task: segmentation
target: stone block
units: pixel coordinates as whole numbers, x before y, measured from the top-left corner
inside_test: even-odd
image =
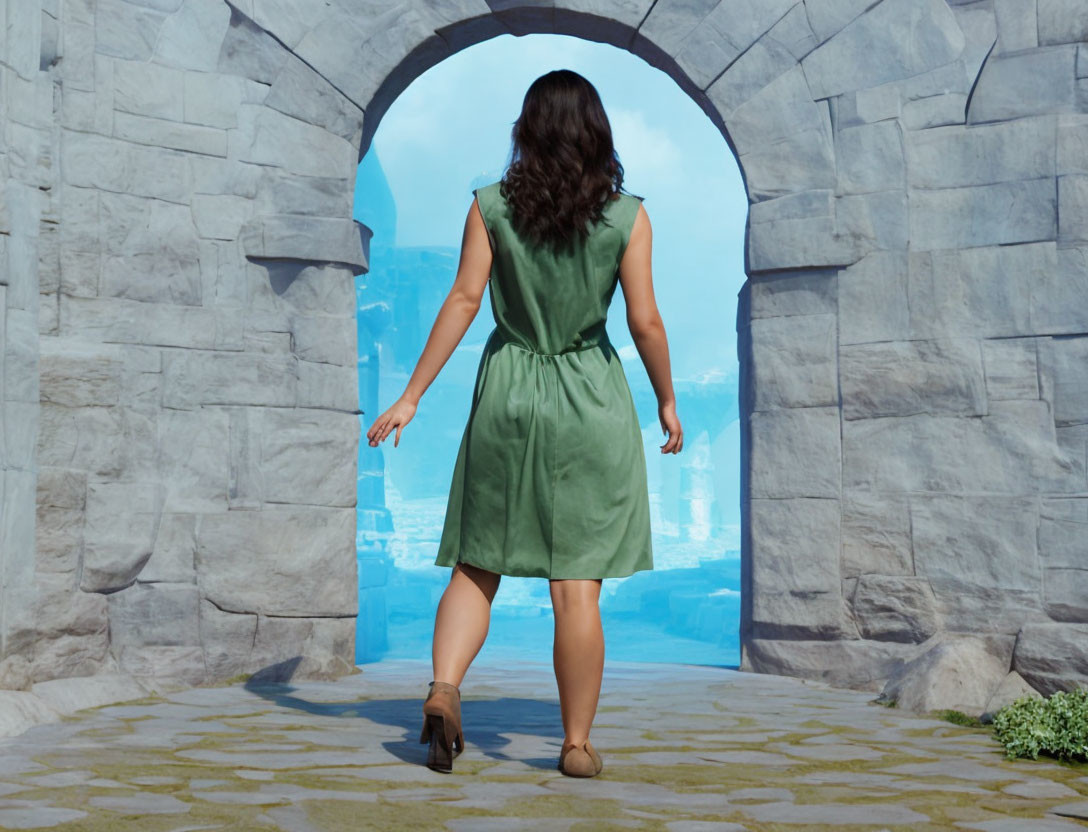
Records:
[[[83,561],[80,588],[87,592],[114,592],[132,584],[151,555],[163,507],[164,485],[158,482],[90,482],[87,487]]]
[[[1045,179],[1057,173],[1055,135],[1057,125],[1056,116],[1048,115],[991,124],[937,127],[933,129],[908,131],[905,136],[908,181],[912,188],[944,189],[1022,180]]]
[[[10,588],[29,586],[33,580],[35,564],[35,535],[36,473],[31,470],[8,469],[0,471],[0,479],[4,483],[0,489],[0,547],[6,585],[5,592]]]
[[[813,269],[754,276],[748,280],[750,295],[749,315],[751,319],[779,316],[837,314],[837,271],[828,269]]]
[[[357,150],[350,142],[322,128],[304,122],[261,105],[242,104],[239,109],[238,128],[228,132],[228,152],[224,155],[243,162],[280,167],[296,175],[344,178],[357,164]]]
[[[199,685],[207,680],[207,672],[202,648],[197,646],[154,645],[150,646],[130,646],[120,649],[118,657],[119,668],[137,678],[147,677],[157,684],[165,683],[184,686]]]
[[[844,579],[871,573],[886,575],[911,575],[913,571],[911,544],[909,506],[906,494],[844,493],[841,508],[841,572]]]
[[[1060,690],[1071,690],[1077,687],[1088,687],[1088,624],[1052,623],[1033,623],[1024,624],[1018,634],[1013,655],[1012,668],[1021,674],[1026,682],[1045,696],[1049,696]]]
[[[1075,44],[1088,42],[1088,6],[1078,0],[1038,0],[1038,37],[1040,46],[1055,44]]]
[[[1088,175],[1078,174],[1070,174],[1058,177],[1058,198],[1059,210],[1058,239],[1059,245],[1083,244],[1088,242]]]
[[[193,194],[229,194],[242,197],[253,198],[257,196],[259,185],[265,173],[264,165],[242,163],[238,161],[197,155],[190,155],[187,160],[191,178]]]
[[[326,263],[342,263],[357,267],[357,273],[362,273],[369,266],[364,245],[365,227],[355,220],[293,215],[254,216],[243,225],[240,236],[246,256],[257,258],[307,260]]]
[[[277,406],[295,406],[297,377],[294,358],[289,356],[258,355],[190,351],[170,352],[164,356],[164,375],[163,406],[168,408],[191,409],[206,405],[230,405],[235,404]]]
[[[1045,568],[1043,575],[1045,609],[1050,618],[1057,621],[1088,623],[1088,559],[1079,568]]]
[[[843,419],[860,419],[884,416],[903,416],[921,413],[955,413],[967,415],[983,415],[988,412],[981,352],[977,339],[949,337],[931,340],[891,341],[840,346],[839,351]]]
[[[4,400],[33,403],[40,401],[40,390],[38,361],[39,347],[38,318],[37,312],[14,307],[11,303],[13,294],[10,285],[6,292],[7,306],[4,336],[3,353],[0,357],[3,363]]]
[[[192,200],[192,218],[197,234],[204,239],[235,240],[240,236],[242,227],[249,219],[253,209],[253,202],[246,198],[228,194],[208,195],[194,194]]]
[[[917,653],[918,645],[893,642],[856,639],[833,641],[829,640],[759,639],[742,640],[740,670],[786,675],[822,681],[833,686],[875,691],[880,691],[888,677],[904,662]]]
[[[153,54],[154,62],[176,67],[207,72],[214,71],[218,66],[221,52],[232,15],[231,7],[225,4],[195,0],[185,0],[178,9],[164,20],[159,38],[155,41]]]
[[[1069,335],[1038,338],[1039,380],[1042,398],[1051,403],[1055,426],[1066,426],[1088,423],[1088,336]]]
[[[991,399],[1039,399],[1038,369],[1036,355],[1036,338],[1002,338],[998,339],[984,339],[981,343],[986,380],[986,394]]]
[[[864,574],[859,576],[853,596],[853,612],[862,638],[884,641],[909,642],[922,642],[937,632],[940,622],[932,589],[925,578],[895,575]]]
[[[34,683],[31,688],[32,693],[60,714],[71,715],[84,709],[144,698],[150,693],[149,689],[132,677],[123,674],[105,673],[95,676],[57,679]]]
[[[774,80],[790,69],[796,66],[797,60],[787,49],[772,38],[765,38],[754,43],[729,64],[707,89],[707,93],[720,112],[731,113]]]
[[[111,406],[119,403],[123,360],[120,348],[115,345],[89,343],[67,338],[45,337],[40,340],[40,367],[41,401],[70,407]]]
[[[866,11],[873,5],[872,0],[805,0],[805,5],[814,33],[820,42],[826,41]]]
[[[1058,114],[1057,119],[1056,171],[1059,176],[1067,174],[1088,174],[1088,115],[1076,114]]]
[[[967,93],[951,92],[945,94],[923,97],[902,102],[900,122],[908,131],[924,131],[941,126],[962,125],[965,121],[965,113],[968,97]]]
[[[451,54],[451,45],[435,29],[455,30],[460,27],[443,25],[443,15],[449,15],[460,25],[477,15],[453,12],[447,4],[432,4],[419,7],[383,6],[364,15],[344,6],[333,6],[333,11],[314,25],[293,51],[353,101],[368,102],[375,98],[382,83],[392,83],[394,88],[402,89],[425,71]],[[535,16],[527,29],[520,27],[525,15],[517,11],[504,15],[498,10],[508,31],[516,35],[539,31],[540,24],[551,27],[554,23],[552,12]],[[485,21],[472,34],[470,44],[499,33]],[[639,28],[638,8],[627,7],[621,13],[629,16],[625,21],[632,30]]]
[[[1084,297],[1088,296],[1088,246],[1058,249],[1050,258],[1053,263],[1052,269],[1035,273],[1030,288],[1030,318],[1034,331],[1040,334],[1076,334],[1088,331],[1088,305],[1082,302]]]
[[[355,543],[355,508],[306,508],[269,508],[259,511],[233,511],[202,516],[197,535],[196,569],[202,595],[224,611],[259,613],[270,615],[303,617],[322,616],[356,616],[358,608]]]
[[[357,104],[346,97],[325,78],[291,53],[281,68],[263,101],[267,106],[308,123],[322,127],[352,143],[358,143],[363,121],[363,112]],[[216,91],[211,89],[208,97],[211,102],[216,100]]]
[[[799,192],[835,188],[834,152],[826,130],[821,128],[802,131],[772,143],[745,152],[738,159],[743,170],[750,199],[763,200]]]
[[[684,48],[685,41],[702,27],[709,14],[721,4],[716,0],[697,0],[696,2],[674,5],[652,5],[639,28],[640,34],[648,38],[659,48],[671,54],[676,54]]]
[[[1016,700],[1023,697],[1042,698],[1041,694],[1033,688],[1016,671],[1010,670],[988,701],[980,718],[985,723],[991,722],[994,715],[1002,708]]]
[[[298,406],[306,408],[323,408],[355,413],[359,411],[359,389],[358,374],[356,368],[304,361],[298,361]]]
[[[118,111],[180,122],[184,120],[183,78],[185,73],[153,62],[106,59],[113,62],[113,90],[114,106]]]
[[[731,137],[741,155],[807,130],[830,132],[829,112],[826,105],[816,103],[800,66],[794,63],[792,67],[783,71],[740,103],[736,103],[738,96],[728,87],[724,76],[705,90],[707,94],[723,115]]]
[[[106,597],[98,593],[82,592],[75,586],[71,575],[41,574],[35,577],[34,584],[20,589],[9,588],[5,592],[6,617],[5,628],[5,646],[8,653],[19,653],[29,657],[29,682],[34,683],[62,677],[94,675],[108,666],[108,647],[109,641]]]
[[[117,111],[114,116],[114,137],[128,141],[151,146],[221,157],[227,157],[228,133],[218,128],[187,124]]]
[[[1074,463],[1081,472],[1079,479],[1079,486],[1069,488],[1073,492],[1088,492],[1088,425],[1083,424],[1055,428],[1056,439],[1059,447]]]
[[[1058,568],[1088,568],[1088,498],[1080,497],[1064,498],[1042,498],[1040,505],[1040,514],[1038,534],[1039,555],[1044,566]]]
[[[197,72],[190,71],[181,73],[183,77],[179,99],[183,103],[184,119],[187,123],[223,129],[237,128],[237,115],[242,103],[253,103],[255,93],[251,91],[252,82],[245,78],[216,72]]]
[[[259,215],[282,214],[287,208],[290,213],[305,214],[322,217],[344,217],[352,214],[352,192],[341,178],[317,177],[299,177],[283,172],[280,168],[260,167],[262,173],[256,187],[254,210]]]
[[[197,255],[197,233],[189,207],[146,198],[104,193],[100,196],[101,210],[99,221],[103,236],[102,267],[99,294],[155,303],[198,306],[201,302],[200,264]]]
[[[912,495],[910,499],[911,520],[915,573],[927,577],[937,595],[957,595],[971,592],[975,589],[1005,589],[1036,593],[1041,589],[1041,574],[1036,542],[1038,519],[1037,501],[1034,497],[996,496],[966,496],[946,494],[938,496]]]
[[[990,494],[1030,494],[1045,490],[1065,492],[1078,488],[1084,472],[1055,442],[1053,418],[1045,401],[990,401],[988,416],[970,419],[955,415],[924,414],[842,421],[843,488],[885,491],[931,491],[949,493],[977,493],[981,482]]]
[[[139,574],[140,582],[148,582],[195,583],[196,515],[163,512],[157,532],[151,556]]]
[[[854,242],[859,251],[882,250],[906,250],[909,240],[908,198],[904,190],[890,190],[860,194],[848,194],[835,198],[836,230],[839,235]]]
[[[217,681],[233,677],[242,673],[253,673],[261,667],[259,658],[254,651],[258,615],[223,611],[207,600],[200,599],[200,640],[203,645],[209,678]]]
[[[1041,305],[1044,290],[1035,286],[1040,283],[1045,286],[1054,284],[1058,258],[1053,242],[1020,245],[911,253],[909,259],[908,298],[911,337],[926,338],[943,336],[952,333],[964,336],[993,337],[1033,335],[1037,330],[1032,322],[1033,294],[1039,295]]]
[[[1082,498],[1042,499],[1038,535],[1039,554],[1043,568],[1044,598],[1048,615],[1056,621],[1088,622],[1088,499]]]
[[[906,167],[903,142],[902,128],[897,121],[890,120],[876,123],[844,128],[837,131],[834,149],[838,175],[837,192],[855,194],[879,191],[904,189],[906,182]]]
[[[286,682],[293,679],[326,680],[335,679],[354,671],[355,617],[303,618],[290,618],[259,615],[254,650],[263,666],[253,677],[254,682]]]
[[[163,511],[191,513],[226,511],[228,507],[229,462],[229,414],[221,409],[201,408],[193,410],[164,409],[159,416],[159,452],[161,477],[165,488]]]
[[[868,254],[858,262],[838,273],[839,339],[841,345],[908,338],[910,331],[910,308],[908,304],[908,257],[906,252],[894,251],[876,251]]]
[[[1038,47],[1037,0],[995,0],[994,5],[998,35],[997,43],[995,53],[1011,52]]]
[[[943,0],[902,0],[875,4],[803,59],[802,66],[815,98],[823,98],[859,88],[859,83],[873,85],[916,75],[952,61],[960,55],[966,41],[953,13]]]
[[[751,448],[749,459],[750,497],[820,497],[837,499],[840,494],[840,419],[837,405],[753,412],[749,417]]]
[[[1076,49],[1071,45],[1027,50],[1011,54],[993,55],[986,62],[978,79],[967,110],[967,123],[999,121],[1049,113],[1072,112],[1076,110],[1075,65]]]
[[[0,737],[10,737],[19,735],[36,726],[60,721],[62,715],[40,698],[27,691],[17,690],[0,690]],[[72,819],[81,815],[70,815]]]
[[[292,340],[292,351],[300,360],[346,366],[356,366],[358,358],[357,339],[358,324],[354,315],[341,315],[332,316],[292,315],[290,321]]]
[[[751,206],[749,216],[748,243],[749,275],[762,271],[839,265],[856,261],[862,250],[862,241],[846,234],[839,234],[832,190],[825,189],[796,193],[755,203]]]
[[[264,499],[269,502],[351,507],[355,507],[357,496],[356,472],[360,426],[356,415],[320,410],[267,408],[258,417],[260,428],[256,438],[259,449],[259,471]]]
[[[1058,207],[1053,177],[968,187],[910,191],[910,239],[913,250],[953,249],[1057,239]]]
[[[799,498],[795,499],[751,499],[750,504],[750,519],[752,526],[752,583],[753,625],[759,637],[828,638],[842,635],[844,629],[839,568],[839,506],[836,500]]]
[[[22,470],[33,470],[35,463],[35,451],[40,430],[39,423],[40,405],[32,402],[14,401],[0,401],[0,445],[3,449],[0,453],[9,467]]]
[[[155,9],[135,7],[120,0],[101,0],[97,5],[94,21],[93,38],[94,49],[102,54],[141,62],[148,61],[152,54],[152,48],[159,36],[166,13]]]
[[[86,476],[83,472],[47,467],[38,471],[37,486],[35,571],[41,572],[74,574],[79,567],[83,543],[84,502],[86,486]]]
[[[200,646],[199,622],[200,614],[198,587],[194,584],[146,583],[139,582],[119,591],[108,594],[111,648],[116,652],[125,648],[157,645]]]
[[[126,417],[122,408],[91,407],[75,409],[46,403],[40,407],[40,439],[38,459],[40,465],[83,470],[99,478],[118,478],[125,466],[124,427]]]
[[[880,699],[895,702],[899,709],[921,713],[940,709],[954,709],[973,716],[980,715],[1008,673],[1012,657],[1014,640],[1011,636],[940,633],[924,645],[924,652],[897,668],[881,692]]]
[[[832,314],[800,315],[753,319],[750,324],[752,351],[750,380],[754,391],[753,409],[758,410],[838,404],[837,339],[836,316]]]

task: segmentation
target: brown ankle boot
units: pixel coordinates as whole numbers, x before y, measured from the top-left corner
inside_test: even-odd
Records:
[[[433,681],[429,683],[430,691],[423,705],[424,722],[419,743],[430,742],[427,764],[432,770],[447,772],[452,771],[452,760],[464,750],[464,742],[461,724],[460,693],[457,686],[441,681]]]
[[[582,777],[591,777],[597,775],[603,768],[600,758],[588,740],[579,745],[573,744],[563,744],[559,758],[558,769],[567,776]]]

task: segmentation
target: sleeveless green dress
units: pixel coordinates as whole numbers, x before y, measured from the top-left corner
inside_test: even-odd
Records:
[[[468,421],[459,446],[435,565],[453,567],[459,560],[502,575],[559,579],[592,579],[623,576],[653,568],[647,474],[641,432],[631,392],[620,359],[605,330],[607,312],[618,281],[618,270],[641,200],[625,193],[605,206],[603,218],[573,252],[556,253],[523,240],[514,231],[509,210],[496,182],[474,190],[494,252],[488,290],[496,325],[485,344],[479,364]]]

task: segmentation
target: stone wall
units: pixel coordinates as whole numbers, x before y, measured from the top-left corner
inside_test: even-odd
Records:
[[[902,693],[904,674],[929,679],[967,671],[983,678],[977,700],[1022,677],[1041,691],[1088,680],[1088,481],[1088,17],[1080,0],[699,0],[576,0],[556,5],[291,0],[4,0],[2,233],[3,485],[0,686],[23,687],[49,679],[114,672],[193,683],[254,671],[332,676],[351,669],[357,599],[354,548],[358,397],[352,276],[366,270],[369,231],[351,220],[355,167],[388,104],[421,72],[459,50],[495,35],[558,32],[613,43],[667,71],[721,129],[740,161],[750,199],[746,271],[737,320],[742,390],[743,582],[742,667]]]

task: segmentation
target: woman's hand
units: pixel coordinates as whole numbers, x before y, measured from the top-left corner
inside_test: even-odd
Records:
[[[395,426],[396,434],[394,441],[394,447],[398,446],[402,430],[411,420],[415,415],[417,407],[416,403],[402,396],[376,420],[367,432],[370,447],[377,447],[379,443],[384,441]]]
[[[669,439],[661,447],[661,453],[678,453],[683,447],[683,435],[681,425],[676,413],[675,401],[664,404],[659,404],[659,418],[663,431],[669,433]]]

